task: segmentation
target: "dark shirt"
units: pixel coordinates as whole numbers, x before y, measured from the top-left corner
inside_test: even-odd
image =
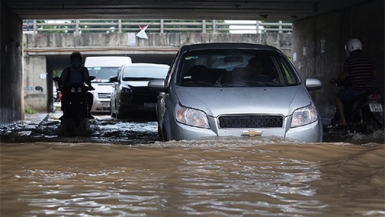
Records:
[[[89,81],[89,76],[88,69],[84,67],[81,67],[77,69],[73,67],[68,67],[63,70],[63,71],[60,78],[63,85],[66,86],[72,85],[75,84],[82,84],[87,83],[88,79]]]
[[[372,61],[368,58],[360,54],[356,54],[358,55],[352,55],[347,58],[344,65],[344,71],[348,73],[347,75],[351,83],[351,87],[349,89],[353,92],[364,92],[372,89],[373,87],[373,75],[374,65]]]

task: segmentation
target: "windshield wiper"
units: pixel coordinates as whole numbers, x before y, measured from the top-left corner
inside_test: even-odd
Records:
[[[125,81],[144,81],[151,80],[154,78],[142,77],[123,77],[122,80]]]
[[[203,81],[185,81],[181,84],[187,86],[195,86],[210,87],[214,86],[215,85],[209,82]]]
[[[279,86],[284,86],[284,85],[273,82],[265,81],[248,81],[246,82],[248,86],[272,86],[276,87]]]

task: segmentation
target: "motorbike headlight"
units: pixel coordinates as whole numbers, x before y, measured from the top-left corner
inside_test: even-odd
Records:
[[[78,87],[77,90],[78,93],[81,93],[82,92],[82,88],[80,87]]]
[[[74,87],[71,87],[71,92],[73,93],[77,92],[76,91]]]
[[[293,112],[291,126],[292,128],[306,125],[314,122],[317,121],[318,117],[317,116],[317,111],[314,105],[312,104],[309,105],[298,109]]]
[[[191,126],[202,128],[209,128],[208,119],[205,113],[202,111],[196,109],[183,107],[183,106],[178,105],[175,110],[175,112],[176,120],[181,123]]]

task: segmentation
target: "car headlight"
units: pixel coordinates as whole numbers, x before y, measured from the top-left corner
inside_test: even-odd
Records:
[[[188,108],[178,105],[177,104],[175,111],[175,116],[177,121],[184,124],[191,126],[202,128],[209,128],[208,119],[205,113],[202,111],[196,109]]]
[[[317,111],[314,105],[312,104],[309,105],[301,108],[300,108],[294,111],[292,117],[291,127],[297,127],[309,124],[314,122],[317,121],[318,117],[317,116]]]
[[[122,87],[121,92],[122,93],[126,94],[127,93],[132,93],[132,89],[131,89],[127,87]]]

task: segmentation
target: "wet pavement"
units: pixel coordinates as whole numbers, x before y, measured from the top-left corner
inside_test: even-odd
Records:
[[[63,135],[59,133],[60,119],[62,112],[58,111],[52,113],[32,114],[27,114],[24,120],[0,128],[0,142],[74,142],[78,143],[82,142],[101,143],[123,144],[127,145],[142,144],[150,144],[158,141],[157,130],[157,125],[155,115],[151,114],[138,114],[128,119],[120,120],[114,118],[106,114],[102,114],[94,115],[95,119],[89,121],[90,129],[88,135],[78,136],[73,136]],[[328,128],[324,128],[324,135],[323,142],[346,142],[356,144],[364,144],[373,142],[380,143],[385,143],[384,133],[383,130],[374,133],[370,135],[365,135],[348,132],[344,130],[332,130]]]
[[[154,116],[146,114],[141,114],[135,117],[122,120],[120,120],[113,118],[109,115],[94,115],[95,119],[89,121],[90,129],[88,135],[76,136],[61,135],[59,130],[60,122],[59,118],[62,116],[62,112],[53,112],[55,113],[43,114],[29,114],[25,116],[25,120],[10,124],[4,127],[0,128],[0,140],[3,142],[85,142],[98,143],[129,144],[131,145],[140,143],[142,144],[153,143],[158,140],[157,133],[157,124]]]

